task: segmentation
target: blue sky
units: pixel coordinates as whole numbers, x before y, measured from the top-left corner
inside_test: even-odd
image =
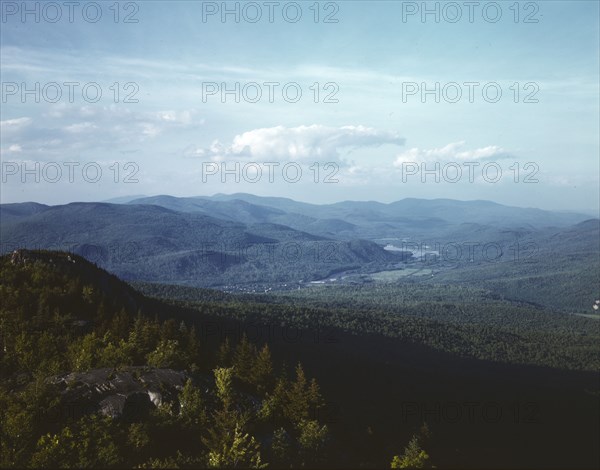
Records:
[[[406,197],[487,199],[511,205],[597,212],[599,201],[599,2],[476,2],[471,23],[465,2],[276,2],[271,23],[267,2],[227,2],[227,8],[241,12],[237,23],[233,14],[221,18],[222,2],[121,2],[116,10],[112,1],[98,3],[103,16],[93,24],[96,7],[85,1],[75,8],[70,23],[68,5],[26,2],[28,9],[40,12],[22,16],[22,2],[2,2],[1,63],[3,93],[1,117],[2,202],[36,201],[56,204],[77,200],[101,200],[129,194],[192,196],[239,192],[284,196],[311,202],[330,202],[349,199],[391,201]],[[103,92],[100,101],[81,95],[82,86],[92,83]],[[437,82],[441,94],[437,103],[435,94],[421,95],[423,84],[433,90]],[[34,93],[22,97],[22,87],[33,89],[40,83],[39,104]],[[221,95],[223,84],[233,90],[238,83],[240,94]],[[40,183],[29,173],[22,182],[23,167],[40,173]],[[439,11],[439,23],[433,13],[421,18],[422,7]],[[72,101],[64,82],[76,83]],[[80,163],[69,180],[68,162]],[[91,183],[96,167],[102,168],[102,177]],[[48,83],[58,83],[62,96],[57,101],[54,87]],[[263,16],[255,23],[249,22],[260,8]],[[85,179],[80,168],[93,165]],[[302,171],[300,179],[292,183],[297,167]],[[494,92],[500,88],[502,95],[494,103]],[[463,17],[451,23],[459,8]],[[135,102],[122,102],[130,92]],[[297,22],[291,22],[298,11],[303,15]],[[272,83],[273,100],[265,83]],[[303,95],[292,103],[298,88]],[[423,180],[422,169],[432,170]],[[61,19],[51,22],[60,9]]]

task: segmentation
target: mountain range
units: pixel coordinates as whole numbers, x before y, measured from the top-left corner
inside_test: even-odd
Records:
[[[175,197],[166,195],[137,198],[119,198],[120,203],[94,202],[50,206],[33,202],[0,205],[1,252],[5,253],[17,248],[62,249],[81,255],[125,279],[141,281],[175,283],[198,286],[223,286],[234,284],[304,283],[330,277],[337,273],[394,269],[414,259],[409,250],[392,251],[383,248],[389,243],[442,243],[497,243],[506,250],[516,241],[535,242],[542,248],[568,252],[576,249],[593,252],[598,233],[598,221],[584,214],[555,212],[534,209],[510,207],[487,201],[473,201],[405,199],[387,204],[370,201],[350,201],[321,205],[309,204],[285,198],[261,197],[248,194],[217,195],[210,197]]]

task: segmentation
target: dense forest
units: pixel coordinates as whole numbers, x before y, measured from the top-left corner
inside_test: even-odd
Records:
[[[437,350],[474,358],[517,364],[528,364],[576,370],[598,370],[600,366],[600,352],[597,345],[600,341],[600,324],[596,319],[562,314],[527,302],[508,300],[489,290],[461,285],[409,283],[398,284],[376,284],[347,287],[322,285],[299,290],[261,295],[234,295],[203,289],[158,284],[134,283],[138,289],[150,296],[158,297],[205,314],[285,326],[292,329],[311,330],[325,338],[338,330],[358,335],[375,334],[430,346]]]
[[[316,380],[308,376],[301,363],[285,363],[273,357],[267,344],[255,345],[244,335],[231,342],[228,337],[218,343],[202,343],[194,324],[158,317],[177,316],[177,308],[148,300],[111,275],[73,254],[23,251],[0,259],[0,279],[2,347],[2,381],[0,385],[1,421],[1,466],[62,468],[99,467],[175,468],[206,467],[262,468],[270,464],[276,467],[311,467],[329,465],[341,447],[320,416],[327,405]],[[421,447],[430,432],[424,426],[398,454],[388,456],[393,468],[428,464],[429,456]],[[130,380],[123,406],[106,407],[111,391],[122,392],[121,381]],[[180,371],[174,384],[160,371]]]
[[[0,324],[2,332],[0,403],[2,467],[101,467],[176,468],[218,467],[321,468],[479,468],[543,468],[547,467],[594,468],[598,458],[595,445],[598,438],[597,320],[556,314],[535,306],[501,299],[485,289],[438,285],[434,290],[415,284],[367,286],[350,289],[328,286],[268,295],[240,295],[186,287],[149,284],[130,285],[72,253],[25,251],[0,258]]]

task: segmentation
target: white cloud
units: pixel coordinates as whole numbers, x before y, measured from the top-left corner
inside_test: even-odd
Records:
[[[22,152],[22,146],[19,144],[12,144],[7,147],[9,148],[0,148],[0,155],[4,157],[4,156],[17,154]]]
[[[487,161],[497,159],[501,159],[510,158],[511,155],[501,147],[494,145],[473,149],[464,149],[465,145],[465,141],[460,141],[445,145],[444,147],[428,149],[412,148],[398,155],[394,162],[394,166],[399,167],[404,163],[413,162],[417,163],[426,162],[434,162]]]
[[[156,125],[152,123],[145,122],[140,124],[142,134],[150,138],[154,138],[160,134],[162,130]]]
[[[65,127],[65,131],[72,133],[81,133],[94,130],[98,128],[97,127],[96,125],[90,122],[81,122],[83,123],[78,123],[70,125]]]
[[[317,124],[308,126],[288,127],[281,126],[251,130],[235,136],[228,145],[215,140],[209,148],[200,148],[188,150],[188,155],[206,157],[219,161],[234,158],[241,158],[262,161],[270,160],[283,161],[287,160],[292,161],[325,158],[331,160],[340,160],[340,151],[344,148],[353,148],[379,146],[384,144],[403,145],[405,140],[396,132],[380,130],[363,126],[353,126],[329,127]]]
[[[0,124],[2,127],[6,126],[8,127],[25,125],[29,124],[31,122],[31,118],[25,117],[21,118],[18,118],[1,121],[0,120]]]
[[[196,110],[187,110],[177,111],[171,110],[158,112],[150,117],[160,122],[167,123],[176,124],[184,126],[191,125],[194,121],[194,117],[197,113]],[[200,124],[202,124],[204,120],[200,120]]]
[[[32,122],[32,119],[28,117],[24,117],[20,118],[11,119],[0,121],[0,130],[3,132],[17,131],[28,125]]]
[[[58,103],[46,107],[35,120],[28,117],[18,117],[1,121],[3,154],[11,153],[11,146],[23,145],[22,151],[27,157],[41,160],[54,159],[58,156],[66,158],[73,158],[84,152],[89,155],[92,150],[112,151],[125,149],[130,150],[132,145],[137,145],[146,142],[155,142],[157,137],[168,139],[178,132],[188,131],[192,132],[205,122],[198,117],[198,111],[194,109],[169,109],[162,111],[141,110],[116,104],[105,106],[82,106]]]

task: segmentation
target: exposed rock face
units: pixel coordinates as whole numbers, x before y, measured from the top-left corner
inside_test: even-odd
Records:
[[[146,367],[128,367],[118,371],[110,368],[97,369],[84,372],[76,372],[54,377],[50,381],[61,389],[62,397],[62,410],[75,420],[88,413],[97,412],[115,418],[138,419],[144,416],[152,409],[162,405],[176,402],[178,393],[183,387],[188,377],[185,372],[168,369],[161,369]]]
[[[75,264],[76,262],[75,257],[70,255],[70,254],[58,252],[53,253],[51,252],[37,251],[25,249],[19,249],[13,251],[11,255],[11,264],[18,266],[27,266],[34,263],[36,261],[42,261],[51,264],[55,264],[55,260],[58,262],[70,263]]]

